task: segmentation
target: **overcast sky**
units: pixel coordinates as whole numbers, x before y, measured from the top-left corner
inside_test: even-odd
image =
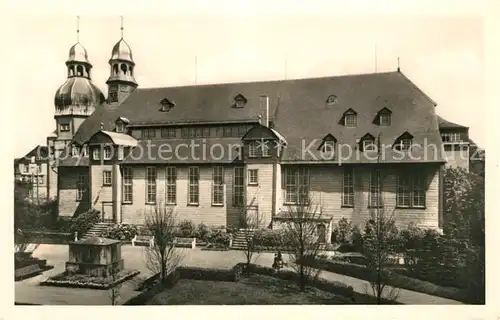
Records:
[[[152,17],[124,15],[124,38],[131,45],[136,64],[135,75],[140,87],[153,87],[187,85],[195,83],[195,73],[199,84],[227,82],[329,76],[364,73],[381,72],[396,70],[398,56],[402,72],[438,103],[437,113],[447,119],[470,127],[470,137],[484,147],[484,73],[483,22],[480,16],[363,16],[293,15],[269,16],[247,16],[235,11],[232,15],[199,15],[195,16],[179,15]],[[66,61],[69,49],[76,41],[76,15],[41,17],[32,16],[16,19],[13,42],[10,47],[15,54],[10,67],[17,72],[9,77],[14,83],[15,93],[13,121],[24,125],[11,127],[16,140],[13,152],[20,157],[36,144],[45,143],[46,136],[55,129],[54,112],[54,94],[66,78]],[[93,67],[93,82],[106,94],[105,81],[109,74],[108,62],[113,45],[120,39],[120,16],[91,16],[81,15],[80,20],[80,41],[87,50]],[[195,55],[198,61],[196,73]]]

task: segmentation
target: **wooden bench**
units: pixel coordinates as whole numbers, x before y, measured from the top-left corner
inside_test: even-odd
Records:
[[[149,247],[153,247],[154,245],[154,236],[148,235],[135,235],[133,239],[131,240],[132,246],[136,246],[136,244],[149,245]]]
[[[196,238],[184,238],[176,237],[174,240],[174,246],[179,247],[190,247],[191,249],[195,249],[196,247]]]

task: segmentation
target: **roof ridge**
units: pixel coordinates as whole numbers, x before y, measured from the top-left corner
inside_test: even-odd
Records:
[[[331,76],[319,76],[315,77],[295,78],[284,79],[264,80],[256,80],[258,81],[251,80],[247,81],[227,82],[221,82],[202,84],[178,85],[169,86],[149,87],[138,87],[135,92],[139,91],[160,90],[160,89],[175,88],[201,87],[216,86],[234,85],[243,84],[251,84],[285,82],[289,82],[305,80],[335,79],[348,77],[365,76],[385,75],[392,74],[401,73],[396,71],[388,71],[386,72],[360,73]]]

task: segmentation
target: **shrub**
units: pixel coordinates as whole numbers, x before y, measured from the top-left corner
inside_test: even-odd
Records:
[[[195,236],[196,238],[206,242],[208,242],[212,234],[212,230],[206,225],[204,223],[200,223],[197,227],[196,229]]]
[[[280,247],[284,245],[283,240],[283,232],[280,230],[263,229],[259,230],[256,230],[254,234],[254,246],[273,247]]]
[[[79,215],[71,219],[70,230],[71,233],[78,232],[79,236],[86,234],[91,227],[97,223],[101,221],[100,212],[96,210],[92,209]]]
[[[135,237],[138,233],[137,227],[133,225],[124,224],[120,224],[111,227],[104,231],[102,235],[101,236],[106,238],[120,240],[124,241],[124,240],[128,241]]]
[[[188,220],[184,220],[179,223],[177,227],[178,227],[179,237],[187,238],[196,236],[196,228],[193,222]]]
[[[351,239],[352,244],[356,252],[362,252],[363,244],[363,236],[361,231],[358,225],[357,225],[352,228]]]
[[[332,241],[338,243],[346,243],[351,241],[352,235],[352,229],[351,222],[347,219],[344,217],[339,220],[332,233]]]
[[[209,242],[217,247],[225,247],[223,248],[229,247],[231,236],[232,235],[228,233],[224,231],[226,230],[216,229],[211,235],[209,239]]]

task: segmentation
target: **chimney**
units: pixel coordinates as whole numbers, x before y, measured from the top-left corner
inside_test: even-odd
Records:
[[[265,109],[265,115],[264,122],[264,126],[269,127],[269,97],[265,95],[261,95],[260,97],[261,105],[261,110],[263,106]]]

